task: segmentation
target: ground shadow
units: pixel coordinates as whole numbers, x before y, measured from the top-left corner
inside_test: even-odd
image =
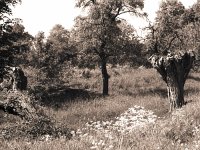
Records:
[[[184,92],[184,95],[191,95],[196,94],[200,92],[200,89],[194,88],[186,88]]]
[[[132,97],[136,97],[140,96],[138,97],[154,96],[158,96],[164,98],[168,98],[167,91],[167,87],[165,88],[155,87],[157,88],[145,89],[140,89],[136,90],[136,92],[127,91],[121,92],[125,95],[134,96]],[[184,93],[184,95],[192,94],[196,94],[200,92],[200,89],[189,88],[185,88]]]
[[[161,88],[152,88],[154,89],[150,88],[152,89],[142,89],[134,90],[134,92],[133,92],[129,90],[121,91],[120,93],[124,95],[128,95],[133,97],[137,97],[140,96],[138,97],[153,96],[157,95],[164,98],[168,97],[167,96],[167,89]]]
[[[54,86],[48,87],[48,89],[43,88],[42,86],[34,87],[33,92],[36,99],[41,105],[46,106],[54,107],[59,108],[63,106],[63,104],[72,103],[72,102],[81,101],[89,101],[102,97],[102,95],[101,93],[93,92],[88,90],[77,88],[73,88],[69,86],[65,86],[57,85],[58,86]]]
[[[154,88],[154,89],[140,90],[138,91],[138,95],[143,96],[155,96],[155,95],[159,96],[163,98],[167,98],[167,89],[163,88]]]
[[[199,77],[191,76],[192,75],[188,76],[188,79],[194,80],[200,82],[200,78]]]

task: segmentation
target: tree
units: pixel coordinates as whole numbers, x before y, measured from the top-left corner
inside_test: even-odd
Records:
[[[194,49],[197,55],[196,54],[195,67],[197,69],[199,69],[200,63],[200,29],[200,13],[199,15],[200,9],[200,1],[197,1],[192,7],[187,9],[182,17],[182,23],[183,29],[182,29],[184,40],[185,46],[187,46],[187,48],[191,48]]]
[[[13,58],[16,57],[23,57],[18,55],[28,50],[29,48],[30,40],[32,37],[31,35],[24,31],[24,27],[21,23],[21,20],[19,19],[10,19],[10,15],[12,15],[12,13],[11,6],[15,6],[16,4],[21,2],[21,0],[4,0],[0,2],[0,44],[1,62],[1,66],[2,64],[7,65],[17,65],[19,64],[19,60],[15,59],[15,61],[13,61]]]
[[[18,0],[13,0],[5,1],[5,0],[0,2],[0,78],[4,77],[3,76],[3,73],[2,73],[6,64],[7,65],[11,63],[12,59],[12,52],[8,51],[9,46],[10,42],[10,40],[8,39],[12,38],[9,36],[11,31],[12,31],[13,20],[10,19],[9,16],[10,15],[12,14],[11,6],[15,6],[18,3],[22,1]]]
[[[103,95],[108,95],[108,89],[109,77],[106,66],[111,56],[112,57],[119,56],[122,52],[117,46],[117,45],[121,39],[122,31],[119,26],[120,22],[121,22],[119,16],[125,13],[129,13],[133,15],[143,16],[144,14],[139,11],[143,8],[143,0],[134,1],[130,0],[97,0],[93,1],[89,0],[77,0],[77,6],[82,7],[88,7],[88,16],[84,17],[77,17],[75,27],[75,32],[74,36],[79,46],[80,53],[84,55],[89,56],[99,61],[102,74],[103,82]]]
[[[61,25],[58,24],[54,26],[50,32],[50,35],[47,37],[46,48],[47,55],[45,60],[46,64],[46,71],[49,73],[47,73],[50,78],[58,77],[59,72],[61,71],[64,66],[64,65],[68,65],[64,62],[70,62],[74,59],[75,55],[75,51],[72,50],[70,46],[69,41],[70,36],[70,32],[67,30]]]
[[[195,53],[191,50],[184,49],[185,44],[184,41],[182,29],[184,28],[181,23],[182,23],[182,19],[181,19],[185,12],[185,10],[182,4],[176,0],[170,1],[172,0],[168,0],[165,2],[163,1],[157,14],[156,22],[154,26],[150,26],[151,32],[150,37],[151,35],[150,44],[150,49],[153,54],[150,58],[153,67],[159,72],[163,79],[166,83],[168,88],[168,96],[170,103],[170,111],[175,108],[181,107],[185,104],[184,97],[184,86],[189,73],[193,65],[195,58]]]
[[[183,38],[181,30],[182,30],[181,20],[181,16],[184,14],[185,10],[185,9],[182,3],[177,1],[178,0],[167,0],[166,2],[162,2],[160,6],[160,8],[155,19],[155,22],[153,26],[150,24],[149,28],[151,31],[150,37],[151,43],[150,41],[151,47],[150,45],[152,53],[161,53],[165,55],[170,51],[172,52],[180,50],[184,47],[183,42]]]
[[[1,13],[0,18],[0,19],[4,19],[5,15],[8,15],[6,14],[11,15],[12,13],[12,11],[10,7],[11,5],[14,6],[18,3],[22,2],[20,1],[22,0],[4,0],[0,2],[0,7],[1,5],[0,10],[0,15]]]
[[[70,37],[70,32],[67,30],[61,25],[58,24],[54,26],[50,32],[49,36],[46,38],[44,34],[44,32],[39,32],[32,41],[31,52],[29,56],[30,64],[32,66],[39,70],[39,74],[37,75],[41,77],[40,79],[37,80],[44,81],[44,77],[47,82],[55,82],[59,81],[54,79],[59,79],[59,77],[61,70],[65,68],[70,66],[76,56],[76,52],[74,48],[71,45],[69,41]]]
[[[7,34],[9,34],[12,30],[13,21],[15,24],[15,20],[10,19],[9,16],[10,15],[12,14],[11,6],[15,6],[16,4],[21,2],[21,0],[12,0],[6,1],[4,0],[0,2],[0,48],[1,46],[0,51],[5,50],[5,49],[1,47],[3,47],[9,43],[9,40],[6,39]]]
[[[39,70],[37,74],[37,81],[41,81],[40,79],[43,77],[42,74],[41,75],[44,66],[43,63],[45,63],[46,51],[46,45],[44,32],[41,31],[40,30],[32,40],[31,42],[30,51],[28,55],[27,56],[29,61],[29,65],[34,67],[35,68]]]
[[[121,35],[116,37],[115,36],[114,42],[115,40],[115,46],[117,50],[117,54],[113,57],[110,57],[109,62],[109,63],[114,64],[125,65],[127,64],[133,67],[137,67],[143,65],[144,65],[145,58],[142,53],[143,53],[144,46],[143,43],[141,43],[136,35],[135,36],[136,31],[133,26],[132,26],[125,20],[121,20],[118,26],[121,31]],[[115,60],[113,61],[110,60]]]
[[[30,47],[33,36],[31,35],[27,32],[25,32],[25,27],[19,22],[17,22],[13,24],[12,29],[9,35],[6,36],[7,40],[8,38],[10,42],[7,48],[7,51],[10,51],[12,53],[13,57],[13,65],[15,66],[24,65],[28,65],[25,63],[28,63],[27,55],[29,55],[30,51]]]

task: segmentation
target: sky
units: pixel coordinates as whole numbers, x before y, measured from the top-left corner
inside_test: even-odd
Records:
[[[80,9],[75,7],[75,0],[22,0],[22,4],[18,5],[13,8],[13,17],[16,18],[20,18],[24,21],[21,23],[25,26],[25,30],[27,31],[34,36],[35,35],[40,31],[46,32],[45,33],[45,35],[48,36],[49,32],[53,27],[54,25],[59,24],[63,25],[65,28],[70,30],[73,26],[75,17],[83,13]],[[153,21],[156,15],[156,11],[159,9],[159,5],[162,0],[143,0],[145,1],[144,6],[144,11],[148,13],[149,17],[150,20]],[[133,26],[136,30],[138,35],[141,36],[144,34],[141,29],[148,25],[148,23],[143,19],[129,16],[125,16],[129,23],[133,25]],[[191,7],[193,3],[197,1],[198,0],[180,0],[185,6],[186,8]]]

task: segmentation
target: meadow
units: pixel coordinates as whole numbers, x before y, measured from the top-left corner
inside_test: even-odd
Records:
[[[191,72],[185,86],[185,99],[187,103],[184,107],[169,114],[169,104],[167,98],[167,89],[165,84],[157,72],[153,69],[135,69],[128,67],[119,67],[109,67],[110,80],[109,85],[109,96],[105,97],[101,96],[101,73],[99,69],[89,70],[87,69],[83,70],[75,68],[68,71],[63,71],[62,77],[63,81],[62,87],[58,88],[53,87],[49,88],[51,85],[44,85],[48,94],[48,98],[42,101],[43,112],[48,116],[54,119],[56,124],[60,124],[69,128],[73,138],[67,139],[63,136],[56,138],[46,135],[39,139],[29,139],[27,138],[6,140],[2,138],[0,140],[1,145],[0,149],[5,150],[82,150],[97,149],[130,150],[153,150],[157,149],[168,150],[179,150],[200,149],[200,103],[199,99],[200,95],[200,82],[199,73],[195,72]],[[14,116],[1,113],[1,119],[0,126],[1,128],[11,123],[15,124],[19,119],[14,118]],[[29,83],[34,82],[30,76]],[[31,76],[30,70],[25,73]]]

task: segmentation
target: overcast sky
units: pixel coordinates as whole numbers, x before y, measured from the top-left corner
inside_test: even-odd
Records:
[[[17,5],[13,10],[13,14],[15,18],[21,18],[23,21],[23,25],[25,26],[25,30],[29,32],[30,34],[34,35],[38,33],[38,31],[44,31],[47,36],[49,32],[55,24],[60,24],[64,26],[65,28],[69,29],[73,26],[74,22],[74,18],[82,13],[80,9],[76,8],[75,7],[75,0],[22,0],[22,4],[21,5]],[[158,10],[161,0],[145,0],[145,6],[144,11],[148,13],[150,20],[153,21],[156,15],[155,12]],[[140,29],[146,26],[148,24],[142,19],[130,17],[127,17],[129,21],[136,29],[140,37],[142,33]],[[197,0],[179,0],[187,7],[191,6]]]

